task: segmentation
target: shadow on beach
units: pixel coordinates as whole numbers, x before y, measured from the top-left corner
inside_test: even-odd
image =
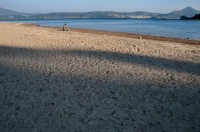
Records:
[[[180,131],[194,131],[200,129],[200,118],[199,114],[200,106],[200,82],[195,77],[200,77],[200,63],[165,59],[148,56],[103,51],[81,50],[48,50],[20,48],[0,46],[0,57],[1,61],[0,66],[0,98],[1,102],[0,107],[0,131],[28,131],[32,130],[39,131],[73,131],[71,130],[81,131],[171,131],[175,130]],[[141,67],[142,71],[134,70],[135,67]],[[181,75],[186,78],[181,80]],[[128,64],[128,68],[122,66]]]

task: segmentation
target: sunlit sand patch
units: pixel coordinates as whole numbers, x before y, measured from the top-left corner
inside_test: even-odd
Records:
[[[55,34],[50,32],[46,30],[41,30],[41,33],[39,33],[36,35],[43,36],[54,36]]]
[[[35,34],[27,34],[24,36],[35,36]]]
[[[18,26],[24,24],[22,23],[17,23],[14,25]]]

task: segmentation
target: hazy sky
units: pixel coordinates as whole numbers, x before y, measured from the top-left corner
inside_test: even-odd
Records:
[[[198,10],[200,10],[200,0],[0,0],[0,7],[14,10],[19,12],[34,13],[40,13],[61,12],[79,12],[100,11],[111,11],[128,12],[141,11],[145,11],[157,13],[168,13],[175,10],[179,10],[184,8],[188,6],[190,6]]]

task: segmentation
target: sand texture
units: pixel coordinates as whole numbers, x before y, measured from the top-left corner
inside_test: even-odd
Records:
[[[157,131],[162,132],[183,132],[200,131],[200,43],[195,45],[184,44],[172,42],[143,39],[139,39],[99,34],[83,33],[70,30],[65,32],[55,28],[47,28],[36,26],[26,26],[21,23],[10,23],[0,22],[0,131],[45,131],[93,132],[97,131],[106,132],[110,131],[117,132],[137,132],[144,131],[153,132]]]

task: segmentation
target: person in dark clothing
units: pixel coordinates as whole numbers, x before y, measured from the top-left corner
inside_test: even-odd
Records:
[[[68,28],[66,22],[63,26],[63,31],[68,31]]]

